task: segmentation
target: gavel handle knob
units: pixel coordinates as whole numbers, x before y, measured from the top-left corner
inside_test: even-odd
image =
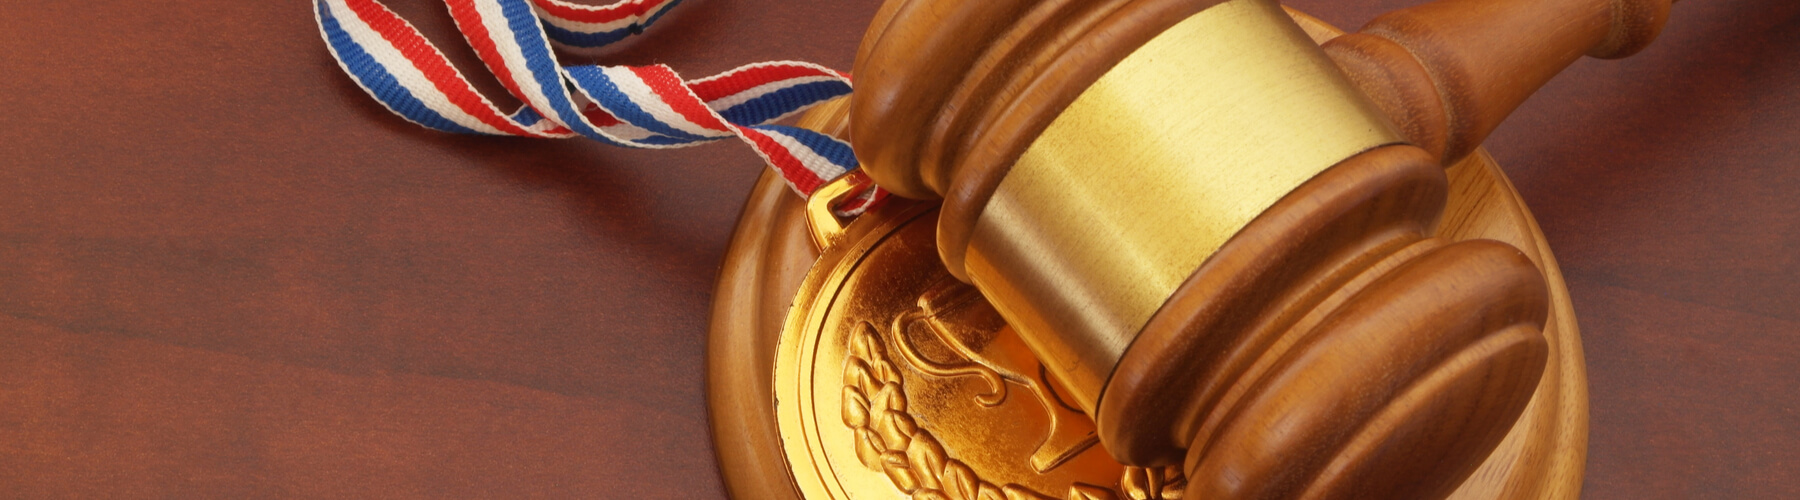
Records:
[[[1441,0],[1381,15],[1357,33],[1342,36],[1324,44],[1324,48],[1354,82],[1386,112],[1411,140],[1450,165],[1468,155],[1523,101],[1584,54],[1607,59],[1629,56],[1645,47],[1659,34],[1669,15],[1671,0]]]

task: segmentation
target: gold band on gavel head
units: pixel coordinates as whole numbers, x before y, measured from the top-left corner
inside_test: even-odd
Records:
[[[966,255],[966,273],[1071,393],[1072,399],[1092,416],[1109,375],[1140,329],[1202,262],[1259,214],[1312,177],[1340,161],[1377,146],[1403,142],[1387,120],[1345,77],[1273,0],[1230,0],[1195,14],[1152,39],[1093,84],[1058,117],[1006,174],[975,225]]]

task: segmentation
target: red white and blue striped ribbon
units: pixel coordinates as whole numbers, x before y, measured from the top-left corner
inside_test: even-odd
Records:
[[[831,180],[853,172],[864,185],[855,157],[846,142],[806,129],[771,124],[852,90],[847,75],[810,63],[788,61],[751,64],[714,76],[686,82],[668,66],[561,65],[551,44],[571,49],[596,48],[640,32],[682,0],[627,0],[605,6],[586,6],[559,0],[444,0],[455,22],[482,62],[524,106],[506,113],[480,94],[416,28],[376,0],[314,0],[318,24],[329,48],[346,73],[391,111],[421,126],[446,132],[550,138],[584,137],[616,146],[657,149],[683,147],[735,137],[749,145],[803,197]],[[878,189],[869,189],[836,207],[842,216],[860,213],[886,195]]]

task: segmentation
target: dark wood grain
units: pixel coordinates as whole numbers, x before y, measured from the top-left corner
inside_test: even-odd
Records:
[[[0,498],[244,498],[713,498],[722,496],[703,400],[705,330],[713,280],[736,216],[762,167],[748,148],[727,142],[674,152],[627,151],[583,141],[541,141],[454,136],[421,130],[380,108],[339,71],[322,44],[307,1],[253,2],[207,0],[169,4],[20,2],[0,3],[0,90],[7,108],[0,133]],[[800,58],[847,69],[874,2],[688,0],[660,24],[604,59],[627,64],[663,62],[695,78],[754,61]],[[470,68],[479,67],[453,30],[441,1],[386,0]]]
[[[303,2],[194,1],[171,4],[0,2],[0,97],[6,105],[0,131],[0,497],[493,497],[712,498],[722,496],[705,420],[703,348],[713,280],[736,214],[759,171],[753,154],[729,143],[673,152],[626,151],[585,143],[458,137],[420,131],[373,104],[330,62]],[[1800,490],[1800,267],[1800,5],[1787,0],[1678,2],[1659,41],[1625,61],[1580,61],[1518,110],[1486,142],[1534,209],[1566,272],[1586,344],[1593,403],[1586,498],[1790,498]],[[877,2],[830,0],[688,0],[657,27],[604,59],[619,63],[663,62],[696,77],[755,60],[798,58],[847,69]],[[1295,0],[1302,9],[1346,28],[1412,2]],[[388,0],[436,40],[456,41],[436,1]]]

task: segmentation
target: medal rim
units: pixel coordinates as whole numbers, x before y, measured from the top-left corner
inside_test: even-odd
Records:
[[[796,293],[775,348],[775,364],[771,374],[777,430],[787,462],[790,479],[803,498],[843,499],[852,497],[839,481],[825,480],[826,472],[834,470],[816,438],[817,409],[806,383],[813,379],[818,366],[797,361],[815,358],[822,339],[818,334],[848,283],[848,278],[874,251],[883,242],[897,235],[899,231],[919,218],[935,214],[938,204],[895,199],[849,224],[825,248]],[[802,481],[802,471],[817,471],[818,482]]]

